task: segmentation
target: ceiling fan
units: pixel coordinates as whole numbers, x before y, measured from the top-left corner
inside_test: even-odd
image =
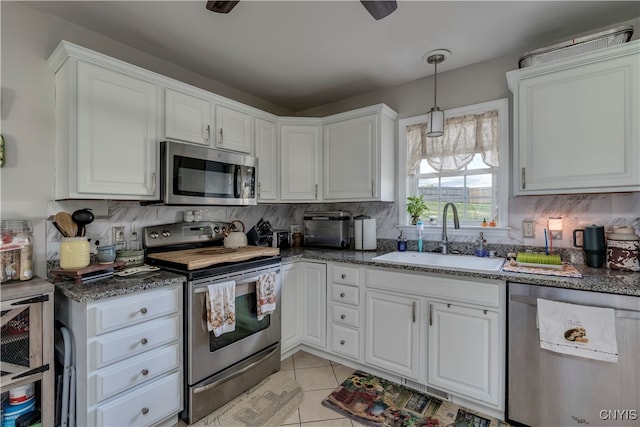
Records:
[[[389,15],[398,8],[395,0],[361,0],[362,4],[375,20],[379,20]],[[207,1],[206,8],[211,11],[219,13],[229,13],[237,4],[239,0],[234,1]]]

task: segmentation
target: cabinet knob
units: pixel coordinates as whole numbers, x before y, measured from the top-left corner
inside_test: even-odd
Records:
[[[143,407],[141,411],[142,414],[144,415],[148,414],[149,410],[149,408],[145,407]]]
[[[341,278],[344,279],[346,278],[346,274],[342,273],[344,274],[341,274]]]
[[[140,313],[145,314],[147,313],[147,308],[144,307],[140,309]]]
[[[146,338],[142,338],[140,342],[144,345],[148,343],[148,340]]]
[[[144,376],[148,375],[149,372],[148,369],[143,369],[141,372],[142,375]]]
[[[345,340],[341,340],[340,343],[342,345],[346,344],[345,343]]]
[[[343,292],[344,293],[340,293],[340,297],[343,298],[345,297],[345,293]]]
[[[340,317],[341,319],[345,319],[346,317],[345,313],[344,315],[343,313]]]

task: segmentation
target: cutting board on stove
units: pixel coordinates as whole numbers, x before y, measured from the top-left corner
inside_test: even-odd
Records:
[[[188,270],[193,270],[208,267],[217,264],[233,262],[245,261],[253,258],[267,256],[277,256],[280,252],[280,248],[252,246],[246,246],[237,248],[212,247],[191,249],[160,253],[148,254],[146,257],[183,265]]]

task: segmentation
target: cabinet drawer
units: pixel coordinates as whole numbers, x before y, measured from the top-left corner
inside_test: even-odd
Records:
[[[158,319],[115,331],[98,337],[89,343],[89,355],[90,369],[96,369],[117,361],[127,358],[171,342],[178,339],[180,335],[180,318],[177,314],[171,317]]]
[[[178,341],[171,346],[159,348],[123,361],[112,366],[99,370],[89,378],[89,404],[97,403],[122,391],[134,386],[146,383],[180,366],[180,346]]]
[[[97,335],[123,327],[132,325],[176,312],[179,310],[181,302],[180,290],[179,286],[168,289],[163,289],[140,293],[96,304],[88,308],[89,336]]]
[[[333,324],[332,327],[332,350],[336,353],[338,353],[354,359],[359,359],[359,331]]]
[[[335,266],[335,264],[332,268],[332,282],[342,283],[346,284],[359,285],[359,274],[360,270],[357,268],[341,266]]]
[[[136,389],[106,404],[98,406],[96,410],[96,425],[103,426],[147,426],[154,425],[165,418],[181,410],[181,375],[177,372],[168,376]]]
[[[357,328],[359,327],[359,309],[334,304],[332,307],[332,319],[334,323],[339,323]]]
[[[343,285],[334,283],[332,285],[332,300],[338,302],[354,305],[359,305],[359,288],[354,286]]]

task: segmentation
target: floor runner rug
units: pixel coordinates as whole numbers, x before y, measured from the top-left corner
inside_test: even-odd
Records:
[[[278,427],[287,421],[303,401],[303,391],[301,386],[292,378],[284,372],[280,371],[271,375],[255,386],[190,426],[195,427],[208,427],[215,426],[228,427],[235,426],[240,427],[251,426]],[[181,421],[173,427],[186,427],[186,423]]]
[[[505,427],[509,425],[496,419],[462,407],[445,400],[441,400],[406,387],[360,371],[356,371],[348,378],[323,401],[323,405],[347,416],[362,424],[379,427],[445,426],[465,427]]]

